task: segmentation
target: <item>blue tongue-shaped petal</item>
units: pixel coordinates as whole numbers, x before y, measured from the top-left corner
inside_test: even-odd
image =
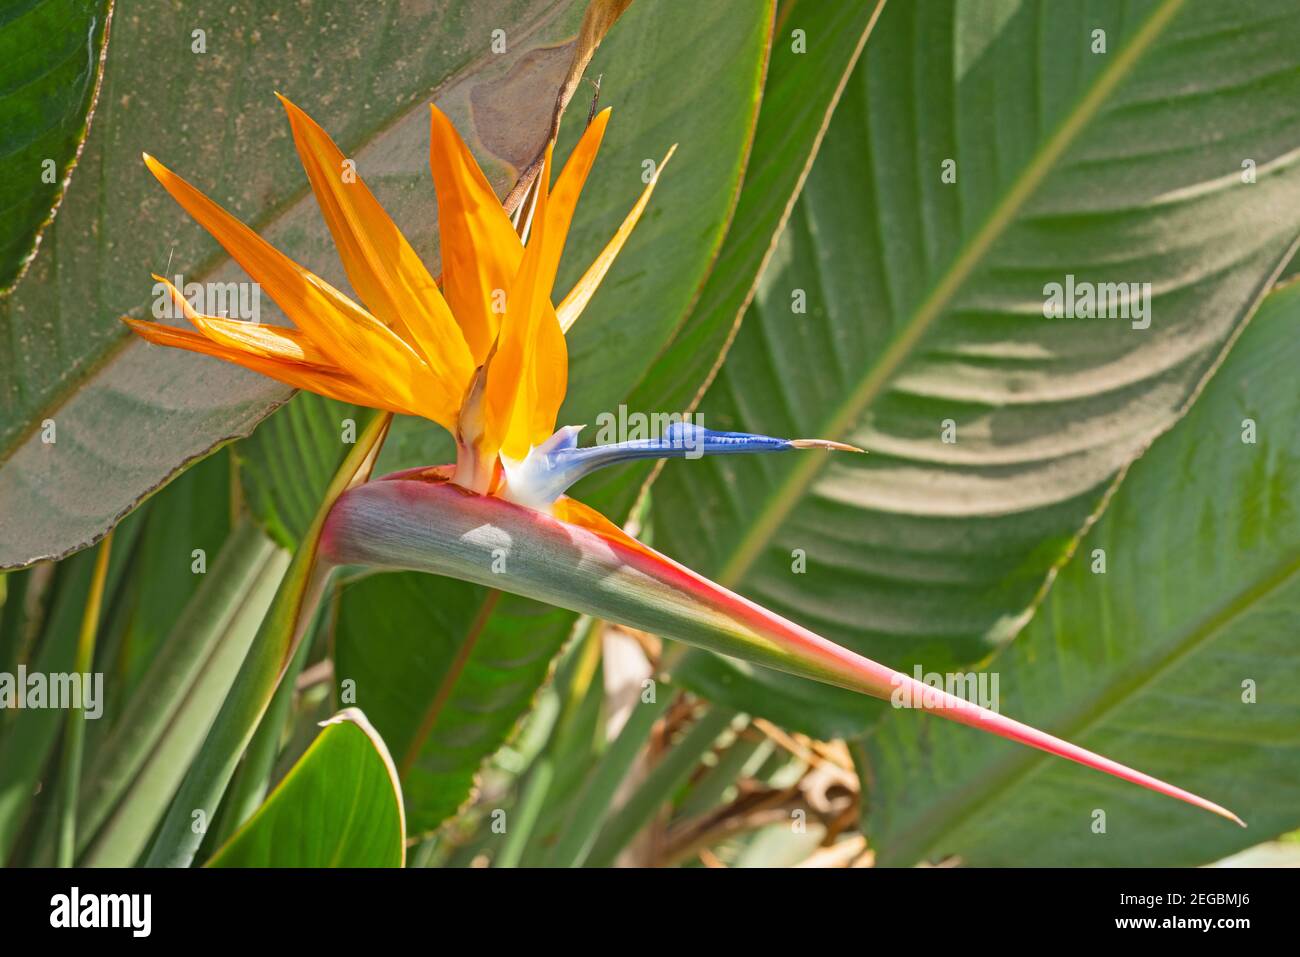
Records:
[[[864,450],[843,443],[813,439],[785,439],[756,434],[712,430],[691,423],[675,422],[666,427],[661,437],[579,448],[576,443],[583,426],[564,426],[520,463],[506,463],[507,488],[504,495],[508,499],[537,509],[548,506],[580,479],[602,467],[640,459],[697,458],[708,455],[774,452],[816,448],[856,452]]]

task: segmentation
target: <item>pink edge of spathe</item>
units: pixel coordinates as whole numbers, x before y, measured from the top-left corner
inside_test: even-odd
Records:
[[[553,516],[493,497],[477,495],[441,480],[447,469],[414,468],[377,479],[341,495],[323,530],[320,547],[322,556],[339,564],[367,563],[384,565],[383,556],[360,555],[346,534],[351,512],[365,513],[373,497],[381,508],[390,510],[381,523],[391,528],[409,527],[409,515],[398,513],[407,508],[439,510],[445,514],[459,512],[479,523],[475,528],[521,526],[535,529],[539,545],[559,534],[581,553],[612,567],[623,566],[692,598],[700,605],[717,612],[780,649],[789,671],[886,700],[899,688],[923,710],[1066,759],[1211,812],[1245,827],[1238,815],[1209,800],[934,687],[838,645],[713,582],[647,546],[560,521]],[[386,567],[430,571],[407,558]],[[511,590],[509,575],[499,575],[484,583]],[[574,607],[576,611],[601,616],[590,608]],[[690,639],[670,634],[666,636],[692,643]],[[364,542],[361,551],[368,552],[372,542]],[[636,621],[623,621],[629,626],[640,627]],[[758,662],[774,667],[766,657]]]

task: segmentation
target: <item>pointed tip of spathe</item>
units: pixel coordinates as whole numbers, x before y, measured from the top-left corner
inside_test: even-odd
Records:
[[[1216,803],[1194,793],[1171,787],[1162,782],[1158,782],[1163,787],[1153,789],[1182,800],[1234,823],[1243,828],[1247,827],[1246,822],[1234,812]]]
[[[1232,811],[1213,802],[1197,797],[1195,800],[1188,802],[1236,824],[1242,828],[1248,828],[1246,822]]]
[[[842,451],[866,454],[866,450],[846,443],[817,439],[797,439],[790,442],[791,446],[797,449],[822,449],[836,451]]]

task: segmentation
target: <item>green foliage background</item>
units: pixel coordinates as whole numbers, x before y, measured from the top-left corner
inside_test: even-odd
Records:
[[[88,630],[107,693],[103,719],[46,710],[0,710],[0,860],[6,864],[561,865],[842,862],[1085,865],[1204,865],[1300,827],[1298,471],[1295,380],[1300,293],[1286,276],[1300,232],[1300,28],[1286,0],[815,2],[635,0],[587,67],[614,119],[577,215],[557,290],[568,289],[640,192],[642,163],[681,143],[638,230],[570,338],[571,388],[561,419],[582,423],[609,409],[697,411],[709,427],[852,441],[869,456],[726,457],[602,472],[574,493],[677,560],[843,645],[902,670],[995,672],[1007,714],[1233,806],[1250,832],[1060,760],[864,698],[447,578],[351,569],[323,583],[309,573],[319,519],[347,469],[387,471],[451,460],[450,440],[429,422],[397,419],[380,445],[371,412],[286,390],[227,365],[130,341],[117,317],[148,314],[151,270],[222,282],[241,275],[145,174],[137,156],[152,151],[329,281],[347,287],[271,93],[283,89],[331,131],[432,267],[438,263],[424,104],[433,98],[455,117],[503,195],[546,124],[535,84],[555,84],[586,5],[578,0],[438,0],[413,23],[403,3],[318,3],[289,24],[259,3],[138,3],[113,19],[101,94],[90,114],[109,4],[31,0],[0,17],[1,287],[16,279],[59,203],[27,273],[0,303],[0,579],[0,673],[69,671]],[[1150,282],[1152,323],[1042,318],[1043,286],[1069,274],[1081,283]],[[560,155],[577,140],[592,87],[583,85],[560,130]],[[67,194],[38,180],[45,158],[64,174],[81,154]],[[206,833],[186,838],[193,806],[210,810]],[[297,602],[311,611],[301,644],[290,641]],[[96,554],[109,548],[104,585],[94,584]],[[488,53],[493,29],[505,29],[507,53]]]

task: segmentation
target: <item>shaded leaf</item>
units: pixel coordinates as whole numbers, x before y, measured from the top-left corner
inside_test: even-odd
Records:
[[[679,412],[694,408],[737,328],[809,170],[849,76],[884,3],[811,3],[806,0],[786,0],[778,8],[760,111],[745,176],[730,229],[705,284],[681,315],[677,330],[624,400],[633,412]],[[575,487],[574,496],[613,516],[625,515],[655,466],[638,464],[600,473]],[[795,30],[803,31],[803,47],[795,43]]]
[[[8,863],[20,838],[32,839],[34,830],[23,826],[35,810],[33,797],[48,798],[54,791],[55,769],[47,766],[65,716],[62,710],[50,708],[0,708],[0,863]],[[89,551],[55,567],[47,606],[39,624],[39,633],[15,663],[25,665],[29,674],[67,674],[73,668],[77,639],[91,585],[95,554]],[[127,579],[134,542],[142,524],[133,516],[118,528],[105,591],[115,595]]]
[[[96,739],[82,789],[78,823],[79,856],[86,866],[130,866],[139,857],[200,748],[233,683],[290,560],[271,543],[261,531],[245,521],[234,530],[132,688],[113,725]]]
[[[479,767],[504,742],[533,701],[550,670],[551,660],[571,631],[574,617],[567,611],[457,581],[413,573],[374,574],[340,583],[334,639],[335,673],[342,700],[364,708],[393,750],[407,804],[408,825],[414,835],[430,830],[457,811],[471,793]]]
[[[122,631],[112,639],[113,660],[104,662],[124,690],[134,687],[144,670],[151,665],[190,598],[201,588],[231,529],[231,461],[221,453],[191,467],[151,501],[132,563],[133,573],[124,584],[124,594],[111,615]]]
[[[294,549],[306,532],[319,506],[320,498],[357,436],[359,427],[372,413],[367,410],[308,393],[299,395],[275,413],[253,434],[233,447],[240,466],[240,479],[248,509],[277,543]]]

